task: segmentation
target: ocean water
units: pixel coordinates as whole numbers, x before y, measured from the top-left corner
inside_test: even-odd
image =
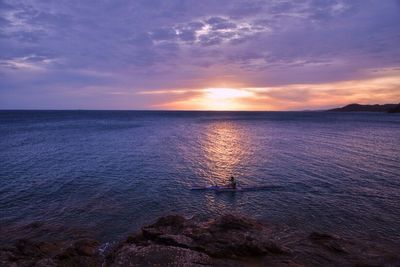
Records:
[[[6,243],[20,237],[49,238],[89,234],[105,242],[114,241],[165,214],[180,213],[189,216],[208,216],[233,212],[252,216],[270,222],[308,231],[328,231],[343,235],[373,239],[379,238],[399,242],[400,235],[400,116],[395,114],[369,113],[283,112],[171,112],[141,111],[0,111],[0,242]],[[265,190],[223,193],[190,190],[190,187],[225,183],[232,174],[242,186],[271,186]]]

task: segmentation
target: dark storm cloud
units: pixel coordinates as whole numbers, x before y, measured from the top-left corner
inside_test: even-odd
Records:
[[[375,0],[306,0],[296,1],[274,0],[270,1],[208,0],[201,1],[189,0],[91,1],[63,0],[59,1],[3,0],[0,4],[0,95],[9,99],[0,103],[5,107],[18,106],[19,100],[8,92],[24,91],[18,96],[29,98],[31,91],[33,95],[39,83],[41,88],[52,88],[55,95],[54,100],[64,104],[69,93],[92,86],[98,86],[101,92],[117,88],[130,92],[157,88],[201,87],[212,81],[225,79],[229,82],[241,81],[248,86],[270,86],[301,83],[322,83],[353,79],[362,79],[368,69],[398,67],[400,60],[400,34],[398,30],[400,23],[400,5],[398,0],[379,1]],[[105,94],[93,95],[93,102],[98,97],[100,103],[104,103]],[[132,99],[132,105],[140,106],[139,99]]]

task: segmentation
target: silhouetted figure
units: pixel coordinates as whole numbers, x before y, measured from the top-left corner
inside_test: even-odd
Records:
[[[236,189],[237,185],[237,183],[234,177],[232,176],[231,175],[230,182],[230,186],[232,189]]]

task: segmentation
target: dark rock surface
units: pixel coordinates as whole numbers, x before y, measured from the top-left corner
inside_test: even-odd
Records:
[[[270,225],[266,225],[246,217],[235,215],[226,215],[210,220],[187,219],[178,215],[170,215],[159,219],[153,224],[144,227],[137,233],[130,235],[125,241],[121,242],[105,253],[100,253],[100,245],[96,240],[88,239],[80,239],[73,242],[36,242],[28,240],[20,240],[12,246],[0,248],[0,266],[176,266],[324,266],[400,266],[399,246],[393,245],[387,245],[365,242],[358,242],[333,235],[319,232],[307,233]]]
[[[38,242],[27,240],[18,240],[13,246],[0,248],[0,266],[100,266],[103,261],[103,257],[98,253],[99,243],[95,240],[83,239],[72,242]]]
[[[207,254],[188,249],[177,247],[151,244],[146,246],[138,246],[134,244],[122,246],[116,253],[111,265],[124,267],[125,266],[149,266],[167,264],[171,266],[206,266],[211,264],[212,260]]]

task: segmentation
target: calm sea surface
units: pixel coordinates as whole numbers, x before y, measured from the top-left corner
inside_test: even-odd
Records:
[[[116,240],[159,216],[171,213],[204,216],[234,212],[250,215],[269,222],[306,230],[327,231],[358,237],[382,238],[394,241],[400,241],[400,116],[395,114],[372,113],[280,112],[150,112],[128,111],[0,111],[0,222],[1,242],[9,242],[14,238],[25,236],[48,238],[89,232],[104,242]],[[225,182],[231,174],[238,178],[240,185],[253,186],[270,185],[270,189],[257,191],[228,193],[190,191],[191,187]]]

